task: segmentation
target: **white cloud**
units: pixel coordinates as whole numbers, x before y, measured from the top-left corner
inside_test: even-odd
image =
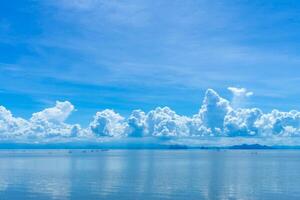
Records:
[[[74,107],[69,101],[61,102],[57,101],[55,106],[36,113],[33,113],[31,119],[27,120],[20,118],[15,118],[7,109],[2,106],[0,108],[0,129],[1,137],[8,138],[15,138],[13,137],[22,138],[28,138],[32,139],[43,138],[56,137],[58,136],[63,137],[67,137],[76,135],[79,136],[80,129],[81,129],[79,125],[72,125],[64,123],[64,122],[74,109]]]
[[[221,98],[214,90],[210,89],[209,88],[206,92],[201,109],[200,108],[199,114],[202,120],[203,124],[204,125],[212,131],[215,132],[219,132],[221,131],[219,130],[223,128],[224,120],[224,119],[227,113],[231,111],[232,109],[229,104],[229,102],[225,99]]]
[[[48,108],[36,113],[32,114],[32,116],[29,121],[29,129],[27,132],[28,135],[33,138],[38,137],[54,137],[59,136],[68,137],[72,134],[73,136],[74,134],[75,125],[72,125],[64,123],[64,122],[70,115],[74,110],[74,106],[69,102],[68,101],[62,102],[57,101],[55,106],[51,108]],[[78,125],[75,126],[78,128]]]
[[[256,122],[262,115],[262,111],[256,108],[252,108],[254,109],[241,109],[233,110],[226,115],[224,121],[224,125],[226,134],[230,136],[254,136],[258,134],[258,127],[256,127]]]
[[[235,96],[245,96],[247,97],[253,95],[253,92],[249,92],[244,88],[228,87],[228,91],[229,89],[233,94]]]
[[[150,111],[147,115],[147,120],[146,120],[148,128],[149,133],[153,136],[164,137],[175,137],[188,136],[189,132],[187,125],[188,118],[184,116],[177,115],[174,111],[167,107],[161,108],[159,107],[154,110]]]
[[[261,135],[264,136],[278,135],[281,136],[300,136],[300,112],[294,110],[289,112],[281,112],[277,110],[274,110],[270,113],[264,114],[260,119],[255,122],[256,125],[259,129]]]
[[[228,90],[232,92],[233,96],[231,103],[231,104],[234,108],[238,108],[243,107],[245,102],[247,98],[253,95],[253,92],[246,91],[248,90],[244,88],[228,87]]]
[[[120,115],[112,110],[108,109],[105,110],[100,112],[97,112],[95,116],[94,115],[94,119],[90,124],[90,128],[93,133],[98,136],[104,136],[117,137],[124,136],[127,125],[124,118]]]
[[[72,112],[73,110],[74,112],[74,106],[69,102],[68,101],[62,102],[57,101],[55,107],[45,109],[45,110],[38,112],[33,114],[31,119],[29,120],[34,122],[37,121],[47,121],[55,123],[60,123],[65,121]]]
[[[17,118],[13,117],[12,113],[4,107],[2,106],[0,106],[0,138],[3,137],[16,137],[14,136],[22,135],[26,130],[29,125],[29,123],[25,120],[21,118]]]
[[[128,129],[127,131],[129,136],[136,137],[142,137],[147,135],[148,133],[148,131],[146,121],[147,117],[145,113],[146,112],[144,112],[140,110],[134,110],[129,117],[127,121],[128,125]]]
[[[203,103],[198,113],[191,117],[183,116],[179,115],[168,107],[158,107],[146,113],[141,110],[134,110],[128,118],[124,117],[112,110],[108,109],[97,112],[93,120],[87,128],[82,128],[77,124],[68,124],[65,121],[74,110],[74,106],[68,101],[62,102],[57,101],[55,106],[32,114],[30,120],[14,117],[11,112],[4,107],[0,105],[0,140],[11,140],[26,139],[32,142],[46,141],[54,138],[81,141],[85,141],[85,138],[91,141],[98,141],[105,138],[125,138],[129,137],[150,138],[196,138],[200,139],[215,138],[237,138],[241,137],[248,138],[272,138],[278,142],[276,138],[294,138],[300,135],[300,112],[294,110],[289,112],[283,112],[275,110],[269,113],[263,113],[259,108],[239,108],[235,109],[231,107],[229,101],[221,97],[213,89],[208,89],[205,94]],[[247,90],[238,90],[238,94],[245,95]]]

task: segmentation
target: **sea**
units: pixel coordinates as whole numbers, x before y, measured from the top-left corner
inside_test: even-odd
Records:
[[[300,150],[178,150],[111,150],[89,149],[63,150],[0,150],[0,200],[98,200],[103,199],[116,200],[151,200],[155,199],[182,200],[212,200],[216,199],[225,200],[250,200],[254,199],[273,200],[277,199],[282,200],[300,199]]]

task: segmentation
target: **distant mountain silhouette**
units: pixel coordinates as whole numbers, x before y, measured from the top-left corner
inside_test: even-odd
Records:
[[[227,148],[230,149],[274,149],[274,147],[270,146],[263,145],[257,144],[244,144],[240,145],[235,145]]]

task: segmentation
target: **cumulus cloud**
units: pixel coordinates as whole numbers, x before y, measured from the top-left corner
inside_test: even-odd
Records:
[[[67,101],[63,102],[57,101],[54,106],[32,114],[31,119],[25,119],[16,117],[8,110],[4,107],[0,105],[0,141],[7,139],[15,140],[20,139],[27,139],[33,142],[51,138],[56,138],[75,139],[80,140],[86,138],[92,138],[96,141],[100,138],[199,138],[236,138],[240,137],[249,138],[294,138],[300,136],[300,112],[293,110],[289,112],[282,112],[275,109],[269,113],[263,113],[259,108],[236,108],[227,100],[223,98],[214,90],[208,89],[205,94],[203,101],[198,113],[190,117],[180,115],[168,107],[158,107],[146,113],[141,110],[134,110],[127,118],[122,116],[113,110],[108,109],[97,112],[88,127],[82,127],[78,124],[72,124],[66,123],[67,118],[71,115],[75,108],[71,103]],[[243,88],[229,88],[236,97],[245,97],[253,95]]]
[[[224,130],[228,136],[257,136],[258,134],[258,127],[256,126],[256,122],[260,119],[262,115],[262,111],[256,108],[252,108],[254,109],[241,109],[233,110],[226,115],[224,119]]]
[[[262,115],[262,117],[255,122],[257,127],[258,127],[261,135],[264,136],[278,135],[281,136],[300,136],[300,112],[294,110],[289,112],[281,112],[277,110],[274,110],[270,113],[269,113]]]
[[[17,118],[12,115],[11,112],[2,106],[0,108],[0,138],[12,138],[16,137],[23,138],[46,138],[59,136],[64,137],[68,137],[75,134],[76,129],[80,129],[78,124],[71,125],[64,122],[74,109],[74,107],[69,101],[61,102],[57,101],[55,106],[51,108],[46,109],[36,113],[33,113],[31,119],[27,120],[21,118]],[[77,136],[81,134],[76,133]]]
[[[228,87],[228,91],[229,90],[236,96],[248,96],[246,97],[253,95],[253,92],[249,92],[244,88]]]
[[[124,117],[117,113],[116,114],[113,110],[107,109],[106,110],[99,112],[98,111],[94,117],[94,119],[90,124],[90,128],[93,133],[98,136],[121,137],[120,136],[125,136],[125,131],[127,127]]]
[[[247,91],[248,90],[244,88],[228,87],[228,90],[232,92],[233,96],[231,103],[231,104],[234,108],[238,108],[243,107],[245,102],[247,98],[253,95],[253,92]]]
[[[214,90],[210,89],[209,88],[206,92],[205,97],[203,101],[203,104],[199,112],[199,115],[202,120],[204,126],[208,128],[212,131],[216,133],[221,134],[221,129],[223,128],[224,120],[224,119],[228,112],[230,112],[232,109],[229,104],[229,101],[220,97]]]
[[[0,132],[1,136],[9,137],[13,136],[22,135],[26,130],[29,124],[27,121],[21,118],[15,118],[9,110],[2,106],[0,106]]]
[[[55,106],[51,108],[48,108],[36,113],[33,113],[32,116],[28,122],[29,126],[27,131],[27,135],[33,138],[38,137],[53,137],[58,136],[67,137],[71,135],[72,133],[74,136],[74,126],[78,127],[80,125],[72,125],[65,123],[64,122],[74,110],[74,106],[69,102],[67,101],[63,102],[57,101]]]
[[[147,117],[146,121],[149,133],[153,136],[165,137],[188,136],[189,132],[187,125],[188,118],[184,116],[177,115],[174,111],[167,107],[161,108],[159,107],[154,110],[150,111],[147,115]]]
[[[70,114],[74,111],[74,106],[69,102],[68,101],[62,102],[57,101],[55,107],[45,109],[45,110],[38,112],[33,114],[30,120],[33,121],[47,121],[55,123],[60,123],[66,120]]]
[[[147,117],[145,113],[141,110],[134,110],[128,118],[127,123],[128,123],[128,127],[127,132],[128,136],[135,137],[141,137],[146,136],[148,135],[148,131],[146,121]]]

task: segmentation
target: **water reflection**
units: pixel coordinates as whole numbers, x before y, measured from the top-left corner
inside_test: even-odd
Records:
[[[192,150],[178,151],[140,150],[93,152],[89,151],[85,152],[77,150],[71,154],[66,151],[55,151],[50,154],[46,151],[10,152],[0,152],[0,199],[58,199],[62,200],[75,199],[183,199],[299,199],[300,193],[298,187],[300,183],[300,174],[298,170],[300,166],[300,151],[259,151],[255,153],[251,151],[200,151]]]

